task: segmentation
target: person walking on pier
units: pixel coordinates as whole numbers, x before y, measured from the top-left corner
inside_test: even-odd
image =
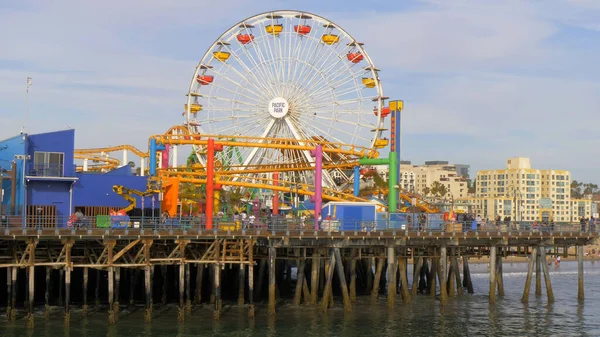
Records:
[[[581,232],[586,232],[586,220],[583,216],[580,218]]]

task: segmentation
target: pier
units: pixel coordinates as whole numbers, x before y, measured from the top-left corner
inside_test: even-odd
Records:
[[[108,306],[107,321],[111,324],[117,323],[121,306],[144,303],[145,322],[151,322],[155,305],[178,302],[178,321],[185,321],[195,305],[212,306],[215,320],[220,318],[224,300],[247,306],[249,317],[255,317],[255,302],[266,301],[268,315],[275,315],[279,300],[288,300],[297,305],[318,305],[324,312],[333,306],[342,305],[345,311],[351,311],[357,296],[370,296],[375,306],[378,298],[385,297],[389,308],[418,301],[420,296],[435,296],[443,306],[449,298],[473,293],[468,260],[489,257],[489,301],[491,305],[507,291],[522,292],[522,301],[528,301],[531,284],[535,275],[535,292],[540,296],[542,277],[545,283],[547,302],[555,301],[545,256],[567,256],[571,247],[575,247],[579,267],[577,276],[578,290],[572,295],[584,301],[583,272],[583,246],[597,240],[598,233],[586,233],[573,226],[557,226],[551,231],[513,229],[505,226],[493,227],[483,231],[463,231],[462,227],[446,226],[446,230],[405,230],[395,229],[344,231],[318,231],[290,226],[267,229],[227,230],[217,225],[212,231],[198,228],[162,228],[143,225],[139,228],[95,228],[78,230],[66,228],[7,228],[0,233],[0,247],[2,254],[0,265],[0,285],[6,285],[6,316],[15,321],[17,308],[26,310],[28,325],[34,326],[34,307],[44,305],[47,314],[51,302],[63,306],[65,324],[70,324],[72,304],[82,305],[82,315],[88,315],[90,306]],[[504,289],[502,270],[503,258],[512,256],[529,256],[528,272],[523,289]],[[409,284],[408,263],[413,263],[412,283]],[[296,268],[298,274],[293,277],[291,268]]]

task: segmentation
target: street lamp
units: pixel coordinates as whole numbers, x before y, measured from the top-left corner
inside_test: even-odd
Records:
[[[508,192],[507,193],[510,198],[511,194],[512,191],[513,203],[515,221],[520,222],[521,220],[521,214],[520,209],[521,211],[522,194],[520,190],[521,189],[517,189],[514,185],[509,185],[507,188]],[[517,203],[517,195],[519,198],[519,203]]]
[[[451,191],[447,191],[446,195],[448,195],[449,194],[451,198],[451,211],[455,210],[454,209],[454,197]]]

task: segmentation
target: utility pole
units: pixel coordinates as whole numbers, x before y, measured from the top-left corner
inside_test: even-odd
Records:
[[[22,133],[25,133],[27,129],[28,125],[29,117],[29,109],[28,96],[29,88],[31,87],[32,83],[32,79],[31,77],[27,77],[26,80],[26,117],[25,124],[23,128]]]

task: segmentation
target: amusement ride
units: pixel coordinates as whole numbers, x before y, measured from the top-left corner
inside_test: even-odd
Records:
[[[103,172],[128,164],[127,151],[132,152],[141,159],[141,175],[149,174],[151,185],[146,192],[133,192],[117,185],[114,190],[130,200],[129,194],[141,195],[158,189],[167,198],[181,202],[177,187],[170,193],[165,192],[164,187],[188,183],[205,186],[207,191],[216,188],[215,208],[211,211],[207,201],[207,212],[218,212],[218,190],[234,188],[247,190],[252,200],[254,191],[273,190],[273,211],[277,212],[278,192],[315,196],[322,190],[322,199],[337,201],[368,201],[352,191],[354,181],[362,177],[358,168],[360,159],[375,159],[391,142],[384,135],[391,111],[375,66],[363,45],[340,26],[325,18],[311,13],[284,10],[259,14],[238,22],[218,37],[206,51],[193,72],[182,111],[183,124],[172,127],[166,133],[150,136],[148,152],[126,145],[113,147],[75,150],[75,156],[84,162],[77,169],[81,171],[95,170]],[[177,164],[180,146],[191,146],[191,154],[185,166]],[[438,210],[419,199],[414,205],[429,213]],[[400,193],[401,201],[415,202],[415,195]],[[123,151],[123,161],[113,158],[112,153]]]

